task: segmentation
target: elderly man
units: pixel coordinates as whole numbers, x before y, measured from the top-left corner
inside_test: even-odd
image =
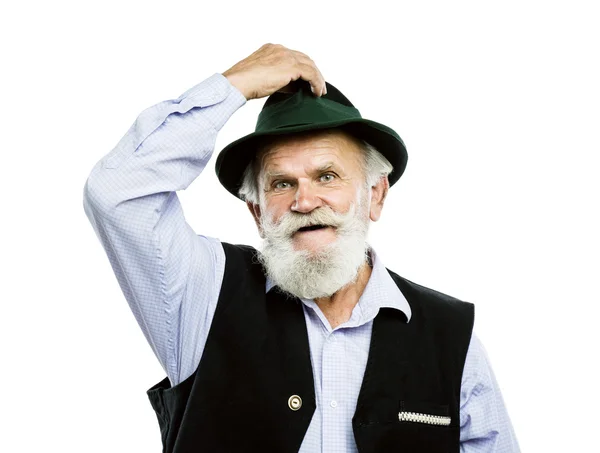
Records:
[[[401,138],[387,126],[363,118],[349,100],[324,78],[308,55],[269,43],[223,73],[216,73],[174,100],[162,102],[142,112],[118,145],[93,168],[84,188],[84,208],[109,259],[127,301],[168,377],[146,391],[158,418],[165,452],[421,452],[515,452],[519,450],[500,392],[482,346],[473,332],[474,306],[409,281],[388,270],[366,241],[369,222],[379,220],[388,190],[403,174],[408,156]],[[260,251],[196,234],[186,222],[175,191],[187,188],[205,167],[212,154],[217,133],[235,111],[251,99],[267,97],[254,132],[228,145],[219,155],[216,164],[219,180],[228,191],[246,202],[263,241]]]

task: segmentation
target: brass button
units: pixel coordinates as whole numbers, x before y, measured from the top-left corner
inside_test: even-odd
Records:
[[[292,395],[288,400],[288,405],[291,410],[296,411],[300,409],[302,405],[302,399],[297,395]]]

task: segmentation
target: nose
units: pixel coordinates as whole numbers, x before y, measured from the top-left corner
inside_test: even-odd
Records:
[[[323,203],[316,190],[309,181],[300,179],[298,182],[297,189],[295,193],[294,203],[291,208],[292,211],[303,213],[307,213],[323,205]]]

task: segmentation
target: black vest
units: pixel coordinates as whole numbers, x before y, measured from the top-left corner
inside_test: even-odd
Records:
[[[192,375],[172,388],[167,377],[146,391],[158,418],[164,453],[233,452],[298,452],[316,407],[307,330],[301,302],[284,296],[276,289],[265,293],[265,277],[252,247],[223,243],[226,259],[225,272],[217,307],[200,363]],[[374,320],[367,364],[352,424],[359,453],[381,452],[430,453],[459,452],[459,408],[462,373],[474,321],[474,306],[408,281],[388,270],[411,307],[412,315],[410,323],[400,310],[382,308]],[[399,420],[399,412],[451,417],[449,425]],[[289,398],[297,394],[303,401],[299,410],[290,410]]]

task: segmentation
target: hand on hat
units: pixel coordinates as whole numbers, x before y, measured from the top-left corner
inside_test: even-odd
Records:
[[[277,91],[292,91],[289,85],[298,79],[302,79],[310,83],[312,92],[318,97],[326,93],[325,80],[313,61],[304,53],[289,49],[281,45],[268,43],[264,45],[249,56],[237,63],[222,74],[245,96],[247,100],[260,98],[268,96]]]

